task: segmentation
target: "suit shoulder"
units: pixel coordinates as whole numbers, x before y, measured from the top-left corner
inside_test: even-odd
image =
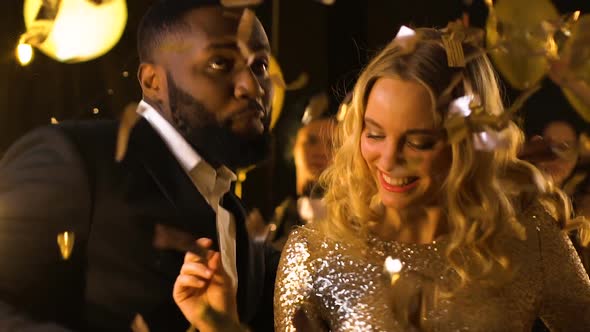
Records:
[[[2,164],[4,165],[25,159],[35,159],[51,157],[51,160],[56,161],[60,160],[67,161],[71,158],[75,151],[75,147],[71,141],[60,128],[54,125],[49,125],[34,129],[28,132],[14,142],[5,153],[2,159]]]
[[[104,142],[104,140],[111,141],[115,140],[118,127],[118,121],[112,120],[93,120],[91,121],[65,121],[55,126],[64,132],[71,139],[75,141],[95,141],[99,140]]]

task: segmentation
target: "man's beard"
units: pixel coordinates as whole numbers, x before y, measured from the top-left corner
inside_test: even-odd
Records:
[[[245,137],[235,134],[228,125],[220,124],[216,119],[214,112],[209,110],[200,102],[177,86],[169,73],[168,76],[169,100],[173,124],[180,133],[196,150],[204,159],[215,167],[224,165],[233,170],[253,165],[267,158],[270,151],[271,141],[268,124],[268,117],[265,117],[264,130],[262,134],[251,137]]]

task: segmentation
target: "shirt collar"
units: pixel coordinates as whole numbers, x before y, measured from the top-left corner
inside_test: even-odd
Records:
[[[221,181],[219,185],[225,193],[229,190],[231,183],[237,179],[236,175],[229,169],[223,165],[216,170],[202,158],[172,125],[156,110],[151,105],[142,99],[137,108],[137,113],[144,117],[162,138],[182,167],[187,173],[194,172],[198,173],[199,182],[201,182],[208,192],[212,192],[216,187],[216,182]]]

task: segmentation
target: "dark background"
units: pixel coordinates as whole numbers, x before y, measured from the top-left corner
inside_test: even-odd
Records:
[[[444,27],[448,21],[457,19],[467,12],[472,25],[483,27],[487,12],[482,0],[413,0],[409,1],[391,0],[337,0],[333,6],[327,6],[313,0],[267,0],[255,10],[267,31],[287,83],[293,81],[303,72],[310,77],[308,85],[301,90],[288,92],[281,118],[275,130],[275,153],[269,162],[250,172],[244,186],[244,198],[249,207],[260,207],[266,217],[285,196],[294,193],[294,178],[292,165],[285,157],[287,148],[309,97],[323,89],[331,93],[334,107],[352,86],[356,76],[369,57],[393,37],[401,25]],[[33,128],[49,124],[51,116],[61,120],[71,119],[116,118],[128,103],[138,101],[141,95],[136,79],[137,58],[135,47],[135,31],[141,16],[149,4],[150,0],[127,0],[128,20],[124,35],[117,45],[106,55],[86,63],[72,64],[59,63],[38,52],[30,65],[21,68],[14,56],[14,50],[24,26],[22,11],[24,0],[2,0],[0,6],[0,155],[19,137]],[[588,125],[577,118],[557,88],[545,81],[543,89],[527,102],[524,114],[538,122],[558,115],[573,118],[582,131]],[[585,13],[589,12],[590,2],[581,0],[573,1],[553,1],[562,14],[579,8]],[[513,99],[516,93],[506,86],[506,101]],[[93,108],[98,108],[101,112],[93,114]]]

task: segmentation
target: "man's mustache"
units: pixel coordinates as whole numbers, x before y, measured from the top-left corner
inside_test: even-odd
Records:
[[[252,114],[253,116],[257,116],[262,119],[262,121],[265,127],[269,126],[270,120],[270,110],[265,107],[260,103],[256,101],[252,100],[253,101],[248,102],[246,106],[231,114],[224,120],[225,124],[228,125],[235,121],[240,121],[245,115]]]

